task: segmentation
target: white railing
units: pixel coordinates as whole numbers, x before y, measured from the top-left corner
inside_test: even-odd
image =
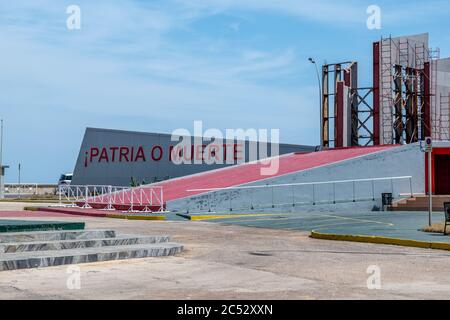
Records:
[[[146,212],[163,211],[164,207],[163,188],[160,186],[142,186],[130,188],[130,187],[103,185],[62,185],[58,187],[59,201],[59,206],[67,206],[67,202],[71,206],[75,206],[83,208],[90,208],[107,210],[142,211]]]
[[[13,195],[17,196],[26,195],[36,195],[38,192],[38,184],[36,183],[6,183],[4,187],[4,191],[5,195]]]
[[[364,201],[374,201],[381,198],[381,193],[387,192],[392,194],[394,199],[400,197],[414,197],[413,190],[412,176],[400,176],[396,177],[369,178],[360,179],[294,183],[247,186],[243,186],[220,188],[190,189],[188,192],[201,192],[201,194],[194,196],[196,200],[189,201],[187,210],[214,211],[225,209],[224,202],[227,201],[226,209],[230,211],[248,209],[303,205],[334,204],[338,203]]]

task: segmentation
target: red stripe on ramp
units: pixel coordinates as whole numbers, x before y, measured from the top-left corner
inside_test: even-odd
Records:
[[[385,146],[362,147],[358,147],[338,149],[333,149],[303,154],[294,154],[284,155],[279,157],[279,170],[277,174],[270,176],[261,175],[261,168],[267,166],[259,163],[244,164],[210,171],[202,173],[169,180],[160,183],[152,184],[156,186],[163,186],[164,197],[164,201],[168,201],[198,194],[206,192],[202,191],[189,192],[186,190],[198,189],[221,188],[236,186],[295,172],[318,167],[385,150],[394,147],[391,145],[383,145]]]

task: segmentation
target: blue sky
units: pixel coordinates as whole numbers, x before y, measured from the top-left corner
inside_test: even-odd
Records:
[[[205,128],[279,128],[282,142],[318,145],[319,118],[317,82],[314,67],[306,60],[312,55],[319,63],[356,59],[360,64],[360,85],[371,86],[371,43],[384,35],[401,35],[429,32],[431,47],[441,47],[441,57],[450,56],[450,40],[448,16],[450,5],[447,1],[374,1],[230,0],[102,1],[17,0],[0,3],[0,114],[5,120],[4,163],[11,166],[6,181],[17,182],[17,164],[22,163],[22,182],[55,182],[61,172],[72,171],[86,126],[169,133],[178,127],[192,130],[193,120],[203,120]],[[382,29],[368,30],[366,8],[373,3],[381,8]],[[73,4],[81,7],[81,30],[68,30],[66,7]]]

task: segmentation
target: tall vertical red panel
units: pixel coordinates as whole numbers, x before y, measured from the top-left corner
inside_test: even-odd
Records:
[[[350,87],[351,85],[350,74],[351,76],[351,70],[349,69],[344,69],[344,82],[346,86]]]
[[[423,85],[424,103],[423,118],[424,126],[423,130],[425,138],[426,137],[431,137],[432,135],[431,112],[431,96],[430,87],[431,83],[430,78],[430,64],[431,63],[428,62],[424,63],[423,78]]]
[[[344,147],[344,134],[343,130],[344,126],[344,81],[338,81],[336,88],[336,97],[335,95],[336,103],[335,126],[335,136],[334,147]]]
[[[373,145],[380,145],[380,96],[379,92],[380,92],[379,86],[380,78],[380,42],[374,42],[373,45]]]

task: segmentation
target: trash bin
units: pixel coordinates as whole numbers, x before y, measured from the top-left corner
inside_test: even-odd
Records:
[[[444,202],[445,219],[446,222],[450,222],[450,202]]]
[[[387,210],[387,206],[393,205],[392,204],[392,193],[382,193],[382,210],[385,211]]]
[[[393,197],[392,198],[392,193],[382,193],[382,204],[383,206],[392,205],[392,201]]]
[[[444,202],[445,219],[444,224],[444,235],[448,234],[446,232],[446,230],[448,225],[450,225],[450,202]]]

